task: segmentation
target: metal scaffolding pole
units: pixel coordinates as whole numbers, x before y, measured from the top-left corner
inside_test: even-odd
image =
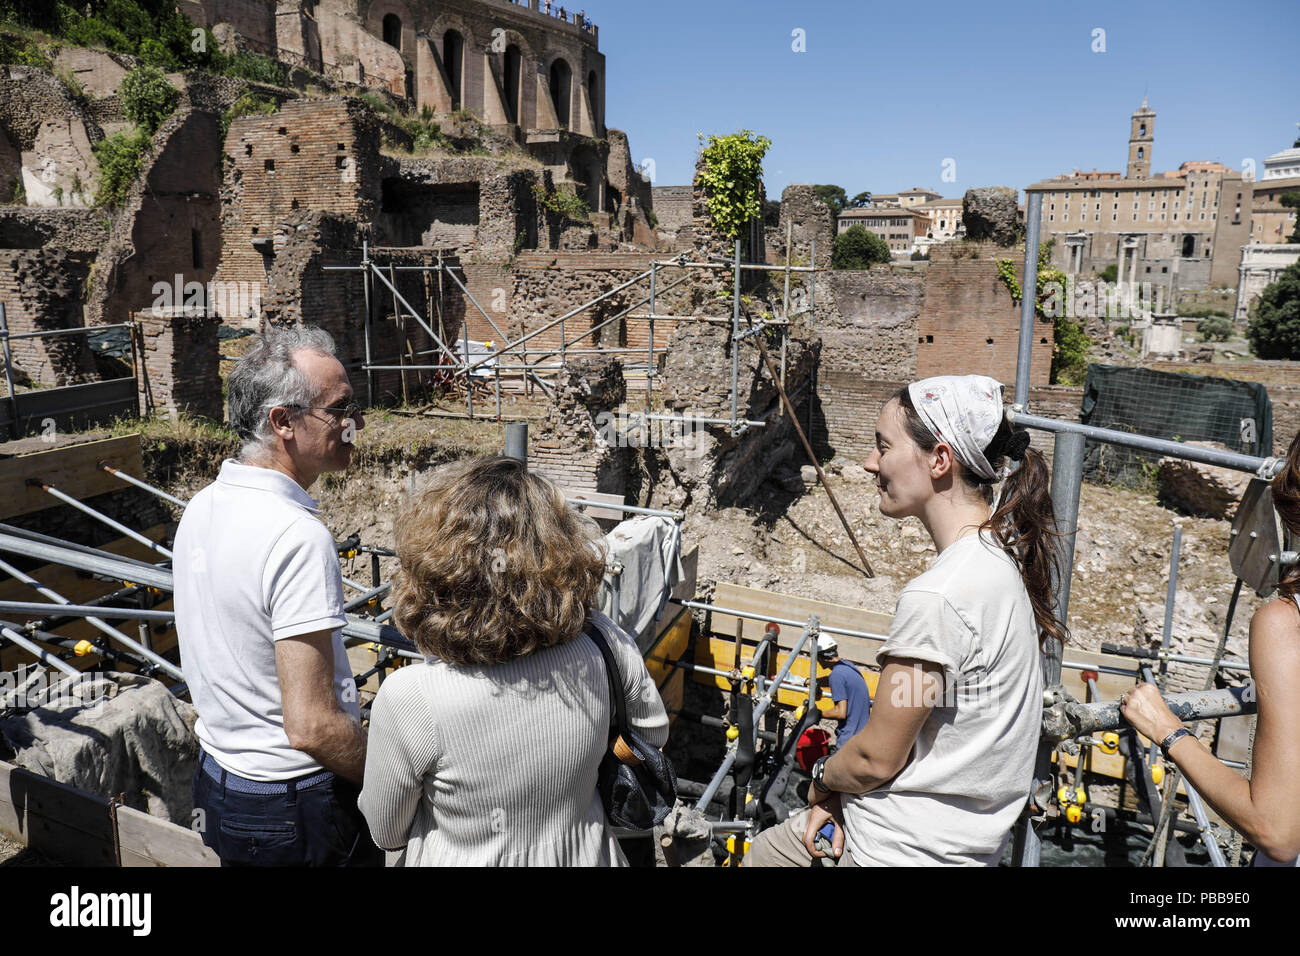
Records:
[[[1189,461],[1247,472],[1268,479],[1281,469],[1283,462],[1273,458],[1263,458],[1209,448],[1203,448],[1178,442],[1093,426],[1041,417],[1010,409],[1006,415],[1012,423],[1021,427],[1058,433],[1075,433],[1098,442],[1176,457]]]
[[[96,553],[87,553],[73,548],[50,544],[0,532],[0,552],[14,553],[41,560],[47,563],[60,564],[123,581],[158,588],[169,592],[173,590],[172,572],[168,569],[149,565],[116,556],[106,557]]]
[[[757,727],[760,719],[772,702],[774,693],[779,690],[787,677],[792,666],[810,636],[814,637],[819,631],[819,619],[812,615],[804,625],[804,629],[799,638],[788,652],[785,662],[772,681],[768,682],[768,689],[753,708],[752,715],[752,726]],[[737,748],[733,745],[699,798],[695,808],[703,812],[716,793],[737,758]]]
[[[174,504],[183,509],[186,507],[186,502],[163,491],[102,461],[98,463],[100,469],[105,471],[111,475],[138,487]]]
[[[1014,387],[1014,408],[1022,410],[1027,409],[1033,344],[1033,325],[1036,315],[1037,299],[1038,250],[1041,225],[1041,213],[1042,193],[1030,192],[1027,197],[1026,216],[1026,235],[1017,359],[1016,381]]]
[[[1075,701],[1057,702],[1044,711],[1042,735],[1053,741],[1073,737],[1086,736],[1098,731],[1112,730],[1126,725],[1121,715],[1118,701],[1083,703]],[[1207,691],[1196,691],[1164,695],[1165,702],[1178,720],[1185,722],[1196,720],[1252,714],[1256,712],[1256,704],[1253,698],[1253,688],[1238,687]]]
[[[44,663],[59,670],[69,676],[79,677],[81,672],[65,663],[11,628],[0,623],[0,638],[8,640],[37,658]]]
[[[146,546],[168,559],[173,558],[173,552],[123,524],[86,505],[75,498],[60,491],[53,486],[34,478],[28,478],[27,485],[41,488],[53,496],[137,542]]]

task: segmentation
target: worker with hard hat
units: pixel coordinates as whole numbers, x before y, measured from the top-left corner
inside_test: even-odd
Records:
[[[823,710],[823,717],[837,721],[836,736],[836,747],[842,746],[866,724],[869,718],[871,702],[865,679],[855,666],[839,657],[837,640],[831,635],[821,634],[817,641],[817,656],[819,665],[830,670],[829,683],[834,704],[831,708]]]

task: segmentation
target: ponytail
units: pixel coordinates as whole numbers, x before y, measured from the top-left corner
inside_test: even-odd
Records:
[[[1056,619],[1053,581],[1059,573],[1060,560],[1055,540],[1062,536],[1058,529],[1050,493],[1050,476],[1044,457],[1034,448],[1025,448],[1020,466],[1005,479],[997,508],[980,529],[992,531],[1003,548],[1015,561],[1030,599],[1039,632],[1040,643],[1049,636],[1063,643],[1067,640],[1066,628]],[[1016,435],[1005,421],[985,455],[992,463],[994,449],[1003,430]]]
[[[1055,539],[1063,536],[1058,528],[1050,495],[1050,474],[1042,454],[1029,446],[1029,433],[1023,429],[1015,429],[1005,418],[984,451],[985,458],[995,470],[1001,470],[1008,460],[1019,461],[1019,467],[1004,479],[1000,500],[989,518],[979,529],[991,532],[1016,565],[1030,599],[1041,644],[1048,636],[1065,643],[1069,632],[1056,618],[1053,582],[1059,571],[1060,562]],[[909,436],[925,451],[931,450],[939,443],[916,412],[908,390],[905,386],[894,396],[902,407]],[[983,479],[957,463],[962,480],[969,487],[978,489],[992,507],[994,479]],[[1294,504],[1300,519],[1300,452],[1293,442],[1296,482]],[[1300,573],[1296,573],[1296,586],[1300,590]]]

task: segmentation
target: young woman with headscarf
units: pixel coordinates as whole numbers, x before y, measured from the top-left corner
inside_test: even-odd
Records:
[[[939,553],[929,569],[909,582],[900,593],[889,637],[877,656],[882,669],[869,723],[833,755],[814,765],[809,808],[759,835],[744,864],[806,866],[825,855],[813,840],[826,823],[833,823],[832,855],[855,865],[997,865],[1029,793],[1039,734],[1043,686],[1040,643],[1047,635],[1065,636],[1055,619],[1051,589],[1055,531],[1046,464],[1023,430],[1014,430],[1004,416],[1001,384],[985,376],[944,376],[920,381],[901,390],[880,411],[875,447],[863,465],[878,480],[881,513],[892,518],[918,517]]]

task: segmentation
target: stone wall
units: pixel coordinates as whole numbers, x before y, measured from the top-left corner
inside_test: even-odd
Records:
[[[732,436],[726,424],[697,425],[690,430],[690,440],[671,444],[650,457],[648,468],[652,478],[654,499],[671,507],[725,507],[750,501],[767,478],[802,461],[803,453],[790,417],[780,411],[779,393],[751,336],[739,343],[738,419],[765,422]],[[731,413],[731,333],[727,326],[692,324],[677,329],[660,376],[665,413],[688,417],[728,419]],[[811,387],[821,348],[819,340],[793,336],[788,342],[785,387],[803,423],[811,413],[816,419],[818,411],[807,404],[815,399]]]
[[[1017,282],[1023,280],[1023,248],[1004,248],[985,244],[955,243],[933,246],[925,283],[925,294],[917,330],[918,339],[916,377],[921,378],[944,374],[982,374],[991,376],[1010,388],[1015,384],[1020,311],[998,273],[995,258],[1009,258],[1015,263]],[[1054,336],[1051,321],[1035,320],[1030,385],[1048,384]]]
[[[81,252],[96,253],[108,239],[107,218],[101,210],[66,208],[51,208],[16,206],[0,206],[0,249],[36,249],[53,246]]]
[[[656,231],[659,240],[672,248],[677,248],[680,242],[690,246],[690,233],[693,226],[692,203],[692,186],[656,186],[652,188],[654,212],[657,220]]]
[[[602,427],[601,415],[618,408],[627,394],[620,362],[609,356],[575,358],[559,375],[555,383],[556,399],[548,408],[546,419],[529,439],[529,465],[568,491],[591,491],[619,495],[626,495],[630,454],[628,450],[606,440],[610,430]]]
[[[81,294],[94,257],[90,254],[52,246],[34,249],[0,250],[0,300],[5,303],[9,330],[14,334],[73,328],[85,325]],[[17,339],[10,345],[18,379],[46,385],[71,385],[96,379],[95,366],[84,336],[75,334],[46,338]]]
[[[829,269],[833,252],[835,229],[835,218],[829,207],[817,199],[813,185],[790,185],[782,192],[780,221],[775,234],[776,248],[770,250],[774,261],[784,262],[787,234],[792,229],[792,259],[805,266],[812,262],[812,248],[815,239],[817,267]]]
[[[310,211],[348,216],[368,224],[380,210],[382,164],[377,121],[361,102],[347,99],[294,101],[284,105],[277,114],[245,116],[232,122],[226,138],[227,159],[221,190],[221,218],[222,254],[215,278],[221,282],[241,282],[262,289],[274,265],[276,227],[294,213]],[[261,317],[256,315],[243,318],[244,327],[257,328]]]
[[[184,287],[191,282],[205,285],[214,275],[222,248],[218,198],[220,183],[220,136],[217,118],[208,113],[182,109],[168,118],[153,137],[153,152],[144,171],[113,218],[110,239],[102,253],[87,298],[87,321],[107,324],[125,322],[133,312],[155,307],[175,308],[184,304]]]
[[[217,332],[220,321],[219,317],[177,311],[161,314],[149,310],[135,314],[132,318],[139,323],[144,362],[137,366],[137,378],[142,412],[161,411],[174,418],[181,414],[201,416],[220,421],[224,419]]]
[[[0,166],[0,198],[7,200],[13,194],[16,182],[21,179],[30,206],[88,205],[93,197],[99,167],[91,152],[91,145],[103,137],[103,131],[85,106],[73,98],[66,87],[47,70],[31,67],[0,65],[0,152],[6,159]]]

